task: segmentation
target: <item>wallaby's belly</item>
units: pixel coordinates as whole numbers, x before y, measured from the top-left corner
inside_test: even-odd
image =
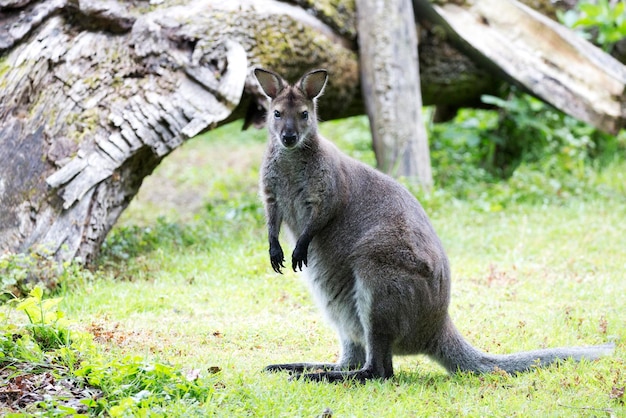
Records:
[[[309,255],[309,262],[305,272],[307,282],[316,303],[327,319],[338,331],[342,335],[365,346],[363,325],[358,311],[356,295],[357,289],[352,267],[343,253],[338,254],[330,259],[326,251],[320,251],[319,243],[312,243]]]
[[[394,340],[393,351],[397,354],[411,354],[422,353],[427,350],[426,344],[432,337],[445,315],[447,308],[447,297],[433,293],[433,289],[429,284],[431,277],[422,277],[420,272],[410,267],[392,266],[391,270],[381,269],[377,284],[367,281],[355,274],[359,269],[351,255],[339,252],[334,257],[324,248],[324,242],[312,243],[306,275],[308,284],[318,306],[324,313],[328,321],[335,326],[340,334],[365,347],[365,328],[372,327],[372,321],[385,322],[383,329],[389,330]],[[367,312],[359,303],[364,297],[360,292],[371,293],[372,304]],[[376,312],[386,312],[382,317],[376,318]],[[398,275],[389,274],[395,268]],[[390,283],[394,285],[385,286]]]

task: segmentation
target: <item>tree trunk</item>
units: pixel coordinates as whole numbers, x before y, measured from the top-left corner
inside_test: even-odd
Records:
[[[357,50],[356,16],[352,0],[336,0],[283,2],[272,0],[196,0],[180,6],[173,0],[158,2],[107,0],[0,0],[0,162],[0,251],[24,251],[44,249],[63,261],[78,257],[88,262],[94,259],[105,236],[140,187],[142,181],[166,155],[190,137],[224,123],[245,117],[247,125],[261,123],[266,101],[250,74],[255,66],[273,69],[292,78],[313,67],[326,67],[332,75],[321,104],[321,118],[325,120],[363,113]],[[420,67],[423,103],[456,107],[475,103],[482,94],[495,94],[504,81],[457,51],[437,25],[420,20]]]
[[[418,41],[411,0],[357,0],[357,20],[362,88],[366,110],[369,117],[378,168],[394,176],[402,176],[415,181],[426,189],[430,189],[433,184],[427,135],[421,110],[422,106],[418,60]]]

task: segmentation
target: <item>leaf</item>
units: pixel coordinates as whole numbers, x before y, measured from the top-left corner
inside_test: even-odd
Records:
[[[509,105],[507,101],[498,97],[489,95],[482,95],[481,97],[481,101],[486,104],[491,104],[501,108],[505,108],[505,109],[509,107]]]
[[[152,392],[148,390],[144,389],[132,396],[130,397],[137,403],[148,398],[152,396]]]
[[[586,16],[585,16],[578,18],[572,27],[576,28],[581,27],[593,27],[598,26],[598,20],[594,18]]]
[[[74,408],[67,406],[62,405],[58,405],[57,408],[60,411],[64,413],[64,416],[71,416],[76,417],[80,415],[77,415],[77,410]],[[79,416],[83,416],[85,415],[81,415]]]
[[[32,298],[28,298],[24,300],[17,304],[16,309],[16,310],[25,311],[29,310],[34,307],[35,307],[36,303],[36,300]]]
[[[578,13],[574,10],[567,10],[566,12],[558,11],[557,10],[557,15],[560,22],[566,26],[571,28],[575,26],[579,19],[579,17]]]
[[[109,413],[111,417],[120,417],[125,416],[127,411],[131,410],[132,407],[135,403],[132,398],[128,397],[121,400],[119,404],[114,406],[110,408]]]
[[[31,297],[35,298],[36,301],[41,301],[41,300],[43,296],[43,289],[39,286],[34,287],[32,290],[29,294]]]
[[[55,298],[51,299],[47,299],[41,302],[42,310],[45,312],[49,312],[61,302],[62,298]]]
[[[171,367],[161,363],[155,363],[153,367],[155,372],[165,376],[172,377],[174,374],[173,370]]]
[[[590,3],[583,3],[578,6],[579,10],[589,17],[591,18],[599,16],[601,13],[601,9],[598,5]]]
[[[626,3],[622,2],[619,2],[615,7],[613,11],[613,15],[615,20],[618,21],[623,21],[625,18],[624,13],[625,15],[626,7]]]

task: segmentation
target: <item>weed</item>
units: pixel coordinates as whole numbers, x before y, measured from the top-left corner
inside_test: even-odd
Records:
[[[61,290],[69,286],[80,286],[93,278],[93,274],[89,271],[82,268],[82,262],[78,258],[70,261],[60,262],[56,260],[51,252],[44,248],[38,248],[26,253],[16,253],[6,252],[0,255],[0,301],[4,301],[25,296],[38,285],[51,290]]]
[[[610,52],[613,47],[617,42],[626,37],[626,2],[623,0],[599,0],[593,1],[587,0],[583,0],[578,2],[575,8],[563,12],[558,10],[557,15],[560,22],[569,27],[582,30],[581,34],[586,38],[591,39],[602,47],[605,51]]]
[[[138,356],[127,356],[120,359],[109,359],[103,356],[94,344],[91,334],[77,332],[71,332],[63,312],[58,309],[61,298],[44,299],[42,287],[35,287],[24,300],[14,301],[12,311],[25,313],[29,322],[23,325],[15,324],[6,312],[1,316],[0,337],[0,383],[11,390],[0,392],[0,402],[11,410],[46,411],[46,416],[65,416],[78,413],[105,414],[115,417],[143,414],[147,411],[166,411],[168,403],[175,402],[179,409],[183,403],[190,406],[202,404],[213,392],[213,372],[207,373],[207,378],[202,377],[200,371],[194,370],[185,374],[178,368],[162,362],[150,361]],[[59,398],[50,397],[48,392],[59,393]],[[42,393],[41,386],[44,382],[48,390]]]

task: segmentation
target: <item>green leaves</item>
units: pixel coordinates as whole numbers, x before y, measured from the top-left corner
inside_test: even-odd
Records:
[[[0,254],[0,302],[25,296],[37,286],[49,289],[80,285],[94,276],[90,271],[82,268],[82,261],[78,258],[71,261],[61,262],[57,261],[51,251],[44,248],[38,247],[27,253],[15,253],[7,252]]]
[[[582,33],[585,38],[594,40],[598,44],[606,51],[610,51],[613,45],[626,36],[626,2],[622,0],[615,2],[610,2],[607,0],[590,1],[584,0],[577,4],[576,8],[563,12],[557,12],[557,16],[562,23],[571,28],[583,29]]]
[[[150,411],[164,410],[170,402],[191,406],[204,402],[213,392],[214,372],[201,373],[195,369],[192,373],[186,373],[174,366],[160,361],[150,361],[138,356],[126,356],[119,359],[112,359],[104,355],[94,344],[91,334],[76,332],[71,334],[64,313],[58,308],[62,298],[45,299],[43,289],[37,285],[24,300],[14,302],[15,307],[0,315],[0,370],[10,367],[15,370],[5,381],[0,374],[0,385],[7,385],[19,394],[17,398],[42,399],[32,404],[13,404],[13,408],[26,408],[31,411],[47,411],[48,416],[66,416],[88,411],[94,414],[104,414],[114,417],[141,415]],[[27,315],[29,323],[25,325],[12,322],[10,313],[20,313]],[[40,380],[45,380],[48,388],[44,395],[40,393]],[[54,397],[54,393],[63,393],[58,399]]]
[[[43,290],[40,286],[36,286],[29,294],[29,297],[20,302],[15,308],[19,311],[23,311],[28,317],[31,323],[31,324],[48,325],[55,325],[64,316],[62,312],[57,309],[58,305],[62,298],[49,299],[43,300]]]
[[[47,361],[52,364],[57,353],[53,353],[50,359],[46,359],[44,354],[69,347],[71,343],[70,333],[62,311],[58,310],[58,305],[61,299],[43,299],[43,289],[39,285],[30,292],[29,297],[17,303],[15,311],[20,311],[25,313],[29,320],[29,324],[21,326],[9,323],[3,325],[3,329],[5,341],[5,353],[11,353],[12,361]],[[9,320],[5,316],[5,321]],[[4,360],[7,361],[7,355]]]
[[[624,188],[615,181],[598,183],[601,173],[617,161],[621,161],[626,150],[626,130],[616,136],[608,135],[553,108],[538,99],[511,89],[506,97],[483,96],[481,100],[495,110],[462,109],[453,121],[431,126],[430,137],[432,163],[439,194],[448,194],[489,211],[498,211],[514,203],[542,204],[548,202],[564,202],[568,197],[575,196],[592,199],[605,194],[614,195]],[[435,196],[419,196],[431,206],[437,202]]]
[[[110,416],[116,417],[141,414],[151,410],[159,410],[169,403],[174,402],[183,402],[191,405],[203,402],[210,396],[214,387],[197,374],[190,378],[179,369],[171,365],[160,362],[149,362],[138,356],[126,356],[120,359],[107,360],[100,358],[93,359],[76,371],[76,375],[85,378],[89,384],[101,388],[104,396],[90,406],[96,410],[106,411]]]

